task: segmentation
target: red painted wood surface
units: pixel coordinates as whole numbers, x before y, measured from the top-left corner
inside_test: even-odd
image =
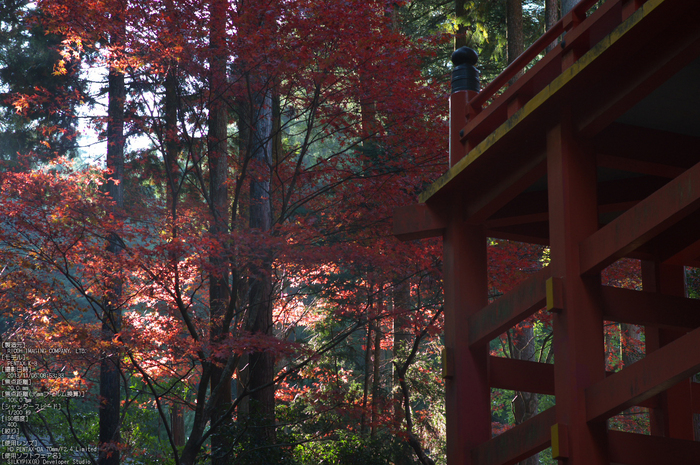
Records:
[[[448,465],[463,465],[471,463],[470,450],[491,438],[491,412],[487,370],[488,350],[486,346],[471,348],[464,334],[468,327],[468,316],[486,306],[488,297],[486,239],[481,228],[467,225],[460,220],[457,204],[452,219],[447,226],[443,238],[444,301],[445,311],[445,348],[454,354],[454,377],[445,379],[447,446]]]
[[[445,229],[446,225],[446,220],[437,212],[424,204],[417,204],[406,206],[395,209],[393,217],[393,234],[401,240],[405,241],[410,240],[441,236]]]
[[[521,424],[501,434],[490,441],[474,448],[471,452],[471,463],[475,465],[512,465],[548,447],[551,440],[551,426],[555,423],[556,413],[556,407],[552,407]]]
[[[516,287],[487,306],[469,317],[468,336],[470,346],[477,346],[486,344],[516,324],[530,316],[538,310],[544,307],[545,295],[545,282],[551,275],[551,269],[544,268],[526,279]]]
[[[550,246],[552,276],[562,277],[564,292],[564,311],[553,315],[555,374],[555,391],[557,406],[557,422],[567,426],[569,433],[575,440],[569,441],[569,460],[571,464],[602,465],[608,463],[604,444],[606,425],[604,421],[589,424],[586,412],[585,389],[605,378],[603,327],[602,311],[595,301],[594,293],[601,280],[598,276],[582,277],[579,272],[580,266],[579,243],[597,230],[598,225],[595,157],[577,139],[571,124],[571,115],[564,109],[561,114],[559,124],[548,132],[547,139]]]
[[[648,464],[697,462],[698,446],[693,440],[692,415],[700,410],[700,387],[689,379],[700,367],[700,302],[684,298],[682,266],[700,264],[700,165],[697,157],[700,135],[618,121],[673,76],[700,58],[700,2],[677,0],[609,0],[588,15],[594,0],[585,0],[479,94],[458,93],[451,97],[450,170],[420,195],[424,204],[396,210],[394,234],[406,240],[443,234],[445,298],[445,345],[451,361],[450,379],[446,379],[447,440],[448,464],[512,464],[550,445],[550,427],[556,423],[566,449],[559,465]],[[543,306],[545,298],[544,280],[557,276],[558,301],[553,315],[554,366],[488,356],[489,341]],[[550,265],[489,305],[486,300],[486,235],[550,245]],[[490,424],[490,388],[556,394],[556,407],[492,439]],[[618,372],[605,374],[603,319],[646,326],[646,357]],[[615,260],[630,256],[642,259],[643,292],[601,286],[600,272]],[[607,431],[607,419],[633,405],[649,407],[652,436]],[[521,78],[504,90],[504,85],[565,30],[564,44],[543,57]]]

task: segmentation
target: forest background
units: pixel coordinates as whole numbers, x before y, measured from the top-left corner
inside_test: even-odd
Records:
[[[440,359],[442,322],[441,249],[440,241],[399,242],[390,233],[392,209],[409,203],[447,168],[447,105],[451,50],[465,44],[479,51],[482,81],[489,81],[560,17],[556,0],[359,1],[353,0],[5,0],[0,8],[0,304],[3,342],[22,342],[26,347],[71,349],[60,354],[32,353],[32,371],[64,375],[33,381],[32,416],[16,426],[22,441],[44,455],[56,447],[67,461],[98,463],[385,464],[444,463],[444,409]],[[548,262],[546,247],[489,239],[489,295],[493,300]],[[551,362],[551,326],[541,312],[490,343],[493,355]],[[493,389],[493,430],[496,435],[553,404],[553,397]],[[644,337],[639,328],[611,323],[606,326],[609,371],[634,362],[643,352]],[[621,260],[604,271],[606,284],[639,288],[638,262]],[[637,408],[611,420],[611,427],[644,432],[648,426],[645,412]],[[526,463],[552,463],[546,451]]]

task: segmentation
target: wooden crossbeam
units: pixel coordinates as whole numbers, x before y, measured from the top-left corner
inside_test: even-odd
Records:
[[[692,266],[697,266],[697,258],[700,257],[700,240],[685,246],[680,250],[676,251],[668,256],[664,261],[664,263],[669,265]]]
[[[700,207],[700,162],[658,190],[619,217],[584,240],[580,245],[580,270],[582,274],[598,272],[618,259],[623,257],[688,216]]]
[[[404,241],[440,236],[446,227],[446,221],[435,210],[430,208],[424,204],[415,204],[407,206],[401,207],[394,210],[393,221],[393,234],[399,239]]]
[[[542,363],[518,360],[509,358],[490,356],[489,361],[489,386],[493,388],[516,391],[531,392],[548,395],[554,395],[554,365]],[[700,414],[700,383],[693,383],[693,412]],[[659,402],[658,397],[654,396],[639,403],[638,406],[649,408],[657,408]],[[613,376],[616,372],[606,372],[606,376]]]
[[[658,176],[672,179],[683,173],[684,169],[679,167],[660,163],[646,161],[625,157],[616,156],[604,154],[598,154],[596,158],[597,160],[597,166],[619,170],[654,176]]]
[[[601,301],[604,318],[611,321],[640,325],[654,326],[666,329],[677,329],[690,330],[700,327],[700,300],[661,294],[654,292],[647,292],[616,288],[608,286],[601,286]]]
[[[673,228],[659,235],[649,244],[654,252],[656,259],[667,264],[688,265],[694,261],[700,254],[700,245],[696,234],[688,233],[691,231],[698,231],[700,227],[700,211],[696,211],[683,220]]]
[[[546,174],[545,155],[543,151],[523,166],[499,177],[498,181],[493,185],[481,190],[470,197],[466,207],[466,216],[471,223],[482,223],[520,193]]]
[[[608,58],[620,60],[624,53],[631,64],[623,69],[619,70],[619,81],[607,86],[600,93],[605,103],[586,115],[579,125],[579,133],[587,138],[593,136],[624,114],[641,100],[697,57],[700,50],[700,32],[695,26],[700,10],[695,2],[690,8],[688,2],[655,0],[647,2],[631,22],[638,22],[633,30],[625,30],[624,25],[617,29],[622,33],[621,37],[615,37],[617,30],[609,36],[611,40],[618,39],[619,45]],[[665,29],[674,35],[672,44],[657,40],[645,48],[636,50],[630,45],[634,42],[641,42],[641,34],[649,34],[650,27],[656,27],[656,32]],[[633,60],[628,58],[635,53],[642,55]]]
[[[608,431],[608,452],[610,462],[628,465],[655,465],[671,463],[684,464],[697,463],[700,456],[700,442],[616,431]]]
[[[492,303],[475,314],[469,317],[468,328],[469,346],[485,344],[519,322],[523,320],[544,306],[545,302],[545,284],[551,273],[548,268],[544,268],[526,279],[513,289]]]
[[[551,427],[556,421],[556,407],[551,407],[538,415],[486,442],[474,448],[471,453],[473,465],[509,465],[514,464],[521,460],[549,447],[551,442]]]
[[[697,349],[700,345],[700,327],[649,354],[645,358],[593,385],[586,389],[585,393],[587,406],[586,413],[587,421],[597,421],[606,419],[663,391],[694,374],[700,371],[700,353]]]
[[[489,387],[516,391],[531,392],[541,394],[554,395],[554,365],[516,359],[489,356]]]

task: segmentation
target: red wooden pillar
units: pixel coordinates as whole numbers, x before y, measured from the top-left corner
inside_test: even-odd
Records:
[[[602,311],[592,298],[600,284],[600,275],[581,277],[579,243],[598,229],[595,155],[575,139],[571,126],[570,116],[565,109],[558,125],[547,133],[547,159],[551,260],[552,276],[564,278],[564,309],[553,317],[554,340],[555,384],[557,423],[566,427],[562,431],[568,431],[568,448],[559,458],[568,465],[607,465],[606,452],[606,425],[604,421],[588,424],[586,420],[585,388],[605,378],[603,324]]]
[[[669,389],[661,395],[660,407],[650,410],[650,424],[651,434],[679,439],[694,440],[694,430],[692,406],[692,381],[689,377]],[[684,267],[676,265],[666,265],[651,261],[642,261],[642,271],[643,289],[646,291],[657,292],[669,295],[685,297],[686,292]],[[645,334],[646,352],[650,353],[682,336],[683,332],[659,329],[658,327],[645,327]]]
[[[461,221],[462,215],[456,204],[452,218],[445,231],[443,245],[444,260],[443,265],[445,320],[444,330],[445,336],[446,365],[445,370],[447,449],[447,465],[466,465],[472,463],[469,451],[475,446],[489,440],[491,436],[490,392],[487,375],[487,362],[488,352],[485,344],[475,349],[469,349],[468,332],[468,316],[487,306],[487,271],[486,240],[482,227],[469,225]]]
[[[449,166],[450,168],[465,156],[466,150],[464,146],[461,142],[461,138],[460,134],[467,122],[467,108],[469,97],[469,91],[464,90],[452,93],[449,98],[450,125],[449,128]]]

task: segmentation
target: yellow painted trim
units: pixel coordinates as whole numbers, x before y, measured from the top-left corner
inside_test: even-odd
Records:
[[[568,427],[564,424],[556,423],[551,426],[551,443],[552,459],[567,459],[569,454],[568,447]]]
[[[559,428],[559,424],[555,424],[551,426],[551,452],[554,459],[561,457],[560,449]]]
[[[452,350],[444,346],[441,352],[442,370],[442,379],[449,379],[454,377],[454,360]]]
[[[518,124],[542,105],[552,96],[560,90],[585,68],[601,55],[626,33],[666,0],[648,0],[645,4],[626,20],[619,25],[571,66],[565,70],[546,87],[526,103],[523,107],[487,137],[464,157],[419,195],[419,203],[425,203],[442,189]]]
[[[546,310],[551,312],[554,308],[554,291],[553,278],[551,277],[546,280]]]

